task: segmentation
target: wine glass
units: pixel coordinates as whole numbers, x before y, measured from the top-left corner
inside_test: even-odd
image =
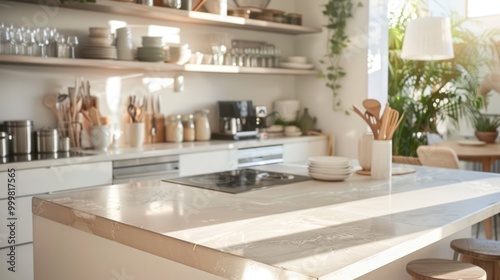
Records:
[[[11,47],[11,40],[9,27],[6,26],[2,23],[0,26],[0,54],[10,54],[11,50],[10,45]]]
[[[23,46],[26,50],[26,54],[29,56],[33,56],[33,46],[36,44],[34,31],[28,28],[26,28],[23,33]]]
[[[79,42],[78,41],[78,37],[76,36],[68,36],[67,40],[66,42],[70,49],[70,53],[69,57],[72,58],[76,58],[75,53],[75,49],[77,45],[78,47]]]
[[[11,43],[14,50],[14,54],[17,55],[22,55],[24,54],[23,45],[23,34],[24,30],[23,27],[17,28],[19,27],[13,27],[13,26],[9,29],[10,31]]]
[[[46,29],[42,28],[37,28],[35,32],[35,40],[40,49],[40,55],[41,57],[45,57],[47,56],[46,51],[46,46],[48,45],[49,41],[49,36]]]

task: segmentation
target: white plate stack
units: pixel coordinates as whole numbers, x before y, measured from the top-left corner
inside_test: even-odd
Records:
[[[137,48],[137,58],[139,61],[156,62],[163,62],[165,59],[165,53],[163,47],[163,37],[157,36],[142,36],[142,47]]]
[[[89,33],[88,44],[83,47],[81,51],[81,55],[83,58],[98,59],[117,59],[117,50],[113,43],[113,38],[111,35],[109,28],[99,27],[89,27]]]
[[[353,173],[353,167],[349,159],[344,157],[324,156],[320,156],[318,157],[310,157],[308,161],[308,172],[311,177],[315,179],[327,181],[341,181],[346,179],[350,177]]]

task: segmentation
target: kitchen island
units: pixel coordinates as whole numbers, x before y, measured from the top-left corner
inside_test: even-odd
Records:
[[[124,185],[115,185],[37,197],[33,199],[35,267],[36,279],[273,279],[379,279],[378,275],[384,275],[384,279],[409,279],[404,268],[405,259],[420,256],[452,256],[448,243],[450,238],[468,236],[472,225],[500,212],[500,176],[489,173],[417,167],[416,173],[392,177],[391,181],[378,181],[365,176],[355,175],[343,182],[306,181],[243,193],[237,195],[157,181],[150,181]],[[307,164],[279,164],[260,168],[272,171],[285,172],[303,175],[307,174]],[[439,250],[426,250],[433,247]]]

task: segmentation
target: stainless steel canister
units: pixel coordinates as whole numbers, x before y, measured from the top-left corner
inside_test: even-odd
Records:
[[[58,151],[59,139],[58,134],[58,130],[56,129],[44,129],[35,132],[36,150],[39,153],[57,153]]]
[[[32,151],[32,139],[33,125],[33,121],[29,120],[19,120],[15,121],[4,121],[6,131],[12,138],[11,142],[9,146],[9,154],[30,154]]]
[[[9,152],[8,147],[9,141],[9,136],[6,132],[0,131],[0,158],[8,156]]]

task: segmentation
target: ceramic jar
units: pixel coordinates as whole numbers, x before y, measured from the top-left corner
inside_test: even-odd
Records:
[[[359,164],[363,170],[367,171],[371,170],[371,164],[373,139],[373,135],[371,132],[367,132],[361,136],[358,141],[358,160]]]

